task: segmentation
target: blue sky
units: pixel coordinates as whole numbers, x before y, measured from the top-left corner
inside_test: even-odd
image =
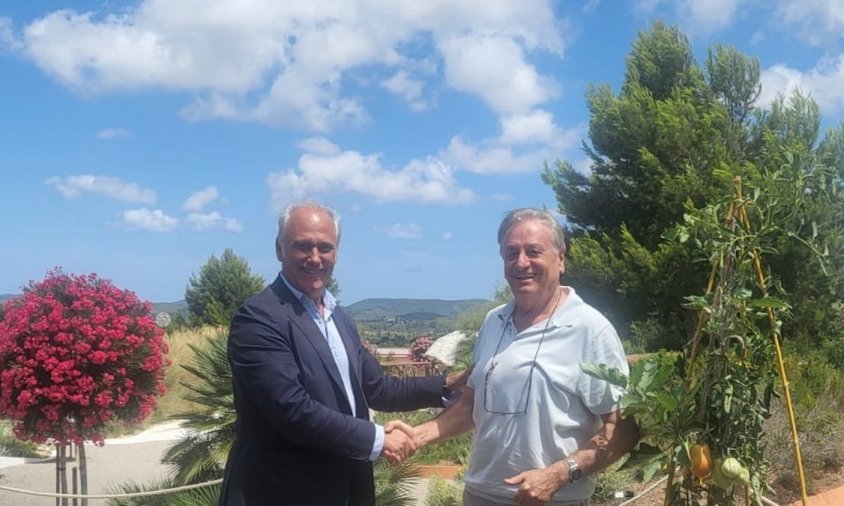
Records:
[[[0,6],[0,233],[0,293],[13,293],[57,265],[72,273],[94,272],[155,302],[183,299],[186,282],[210,257],[230,247],[269,281],[279,269],[273,250],[277,211],[288,201],[305,196],[327,202],[341,213],[344,229],[336,275],[346,304],[370,297],[457,298],[488,297],[503,279],[495,238],[497,224],[508,209],[525,206],[557,207],[554,194],[538,177],[544,163],[563,158],[588,172],[580,147],[589,121],[583,93],[590,82],[608,82],[617,91],[631,42],[657,18],[679,26],[687,33],[700,60],[713,42],[727,43],[759,58],[763,68],[761,106],[797,85],[819,101],[827,127],[841,122],[844,103],[844,6],[840,0],[636,0],[632,1],[444,0],[346,0],[306,2],[193,0],[3,2]]]

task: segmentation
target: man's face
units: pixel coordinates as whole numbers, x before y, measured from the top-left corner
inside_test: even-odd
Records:
[[[505,277],[513,293],[517,300],[523,297],[538,297],[549,296],[554,293],[560,282],[560,276],[564,271],[564,255],[555,248],[551,229],[543,222],[536,220],[526,220],[515,223],[507,233],[502,243],[500,252],[503,260]]]
[[[284,250],[278,252],[282,265],[282,271],[286,279],[296,288],[315,301],[320,301],[336,261],[337,251],[337,235],[334,222],[326,212],[318,208],[305,208],[295,209],[291,214],[284,239]]]

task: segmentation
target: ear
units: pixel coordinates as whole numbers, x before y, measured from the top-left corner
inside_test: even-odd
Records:
[[[560,256],[560,276],[562,280],[562,277],[565,272],[565,253],[561,251]]]
[[[275,247],[276,255],[277,259],[281,262],[283,258],[282,249],[280,238],[277,237],[275,243]]]

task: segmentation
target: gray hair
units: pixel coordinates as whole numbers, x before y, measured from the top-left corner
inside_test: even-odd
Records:
[[[286,233],[292,213],[299,209],[317,209],[326,213],[332,220],[334,224],[336,233],[338,246],[339,246],[341,232],[340,219],[340,215],[333,209],[322,203],[308,199],[302,199],[293,202],[286,206],[279,216],[278,223],[278,231],[276,239],[277,251],[277,257],[280,253],[279,261],[284,254]]]
[[[564,254],[566,250],[564,229],[559,223],[551,212],[544,209],[532,208],[519,208],[507,212],[500,225],[498,231],[498,244],[501,246],[507,234],[513,226],[520,222],[525,221],[534,220],[543,223],[548,226],[552,232],[554,245],[559,252]]]

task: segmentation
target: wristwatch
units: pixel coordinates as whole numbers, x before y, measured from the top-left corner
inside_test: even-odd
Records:
[[[569,482],[574,483],[580,481],[582,477],[582,471],[575,460],[571,457],[566,458],[566,462],[569,467]]]

